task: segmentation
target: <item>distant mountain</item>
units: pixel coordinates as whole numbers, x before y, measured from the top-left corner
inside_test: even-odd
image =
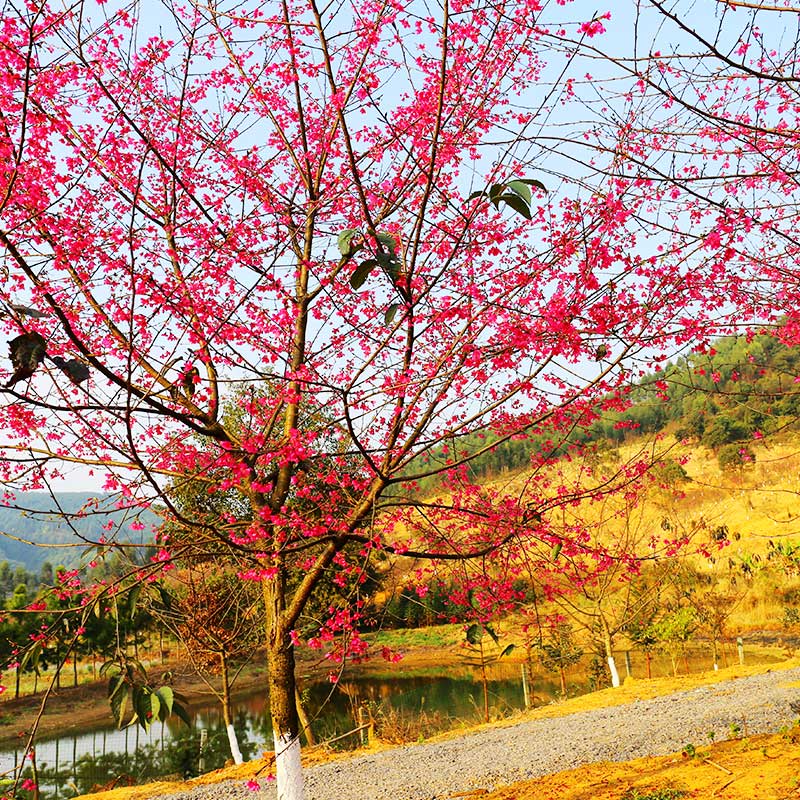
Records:
[[[160,518],[154,513],[115,507],[116,497],[78,492],[58,492],[53,495],[46,492],[30,492],[18,495],[13,505],[0,505],[0,562],[6,560],[13,565],[20,565],[33,572],[38,572],[45,560],[55,565],[76,566],[81,560],[81,556],[90,544],[104,537],[109,541],[132,542],[144,544],[152,541],[154,529],[160,524]]]

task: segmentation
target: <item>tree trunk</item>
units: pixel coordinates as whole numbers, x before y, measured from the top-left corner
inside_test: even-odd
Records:
[[[645,653],[646,663],[646,674],[648,679],[652,679],[652,673],[651,666],[652,654],[648,649]]]
[[[295,698],[298,717],[302,732],[304,734],[307,745],[312,747],[316,745],[316,741],[311,726],[311,722],[303,707],[302,698],[299,689],[296,684],[295,689]]]
[[[243,758],[239,747],[236,733],[233,724],[230,691],[229,673],[226,654],[221,651],[220,656],[221,676],[223,697],[222,701],[223,715],[231,753],[234,763],[238,765],[243,763]]]
[[[610,654],[607,659],[608,664],[611,675],[612,687],[616,688],[620,686],[621,683],[614,656]]]
[[[562,665],[559,668],[561,693],[564,698],[567,694],[567,687],[565,669]]]
[[[486,670],[486,665],[483,642],[482,639],[479,644],[481,665],[482,681],[484,705],[484,722],[489,723],[489,699],[488,680]]]
[[[621,685],[620,679],[613,654],[612,647],[612,639],[610,631],[606,622],[602,619],[603,642],[605,653],[611,676],[612,687],[616,688]]]
[[[267,644],[269,700],[275,751],[277,788],[277,800],[305,800],[304,782],[300,758],[299,724],[295,699],[295,672],[294,651],[289,632],[284,623],[285,609],[285,571],[281,565],[276,575],[263,582]]]

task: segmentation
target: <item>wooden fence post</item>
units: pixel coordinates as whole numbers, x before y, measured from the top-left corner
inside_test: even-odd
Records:
[[[528,710],[531,706],[530,700],[529,685],[528,681],[529,681],[528,665],[524,663],[521,666],[522,681],[524,702],[525,709]]]

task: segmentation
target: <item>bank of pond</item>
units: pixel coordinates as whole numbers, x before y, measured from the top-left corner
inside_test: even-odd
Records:
[[[401,663],[377,674],[360,674],[357,667],[349,668],[335,684],[325,680],[302,684],[301,696],[316,742],[343,749],[359,746],[369,734],[388,742],[417,741],[447,729],[473,725],[485,718],[484,691],[480,668],[456,664],[404,671]],[[137,725],[119,730],[111,724],[91,730],[42,740],[36,743],[36,767],[41,800],[60,800],[114,786],[147,782],[168,776],[180,780],[220,768],[230,759],[228,738],[219,705],[196,703],[190,710],[191,728],[175,718],[153,725],[147,733]],[[526,708],[544,705],[563,697],[560,676],[532,665],[501,661],[488,667],[489,714],[493,720]],[[255,758],[272,748],[266,693],[260,690],[235,698],[234,723],[244,760]],[[570,669],[567,676],[567,696],[584,694],[597,688],[598,678],[587,663]],[[24,774],[31,772],[22,749],[0,749],[0,773],[8,779],[25,762]],[[643,653],[620,654],[621,674],[645,679],[647,668]],[[681,667],[695,673],[713,668],[707,652],[691,651]],[[654,656],[650,667],[653,677],[672,674],[672,663],[667,656]],[[780,660],[773,653],[748,651],[748,663],[768,663]]]

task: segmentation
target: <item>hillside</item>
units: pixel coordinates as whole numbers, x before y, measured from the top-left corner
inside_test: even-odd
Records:
[[[551,441],[552,434],[520,436],[501,441],[488,430],[460,436],[445,447],[426,454],[413,466],[423,469],[444,464],[454,457],[463,458],[481,452],[469,461],[469,477],[478,482],[527,467],[532,457],[554,459],[583,446],[605,449],[660,433],[693,443],[711,451],[723,467],[734,468],[741,466],[750,458],[753,441],[796,429],[800,409],[800,348],[785,346],[777,335],[763,334],[755,337],[721,337],[706,349],[665,363],[662,370],[646,375],[628,388],[625,408],[621,410],[617,398],[609,398],[592,411],[585,411],[571,420],[572,428],[565,440]],[[435,476],[418,482],[418,487],[424,491],[436,489],[440,482]]]
[[[118,536],[122,541],[146,542],[152,538],[152,526],[158,524],[158,517],[150,511],[138,515],[128,509],[116,509],[111,495],[94,495],[82,492],[60,492],[53,496],[45,492],[31,492],[18,495],[14,506],[0,505],[0,562],[7,561],[13,566],[22,566],[32,572],[38,572],[45,561],[68,566],[76,564],[87,546],[104,536],[108,541]],[[138,532],[130,526],[139,519],[145,527]]]

